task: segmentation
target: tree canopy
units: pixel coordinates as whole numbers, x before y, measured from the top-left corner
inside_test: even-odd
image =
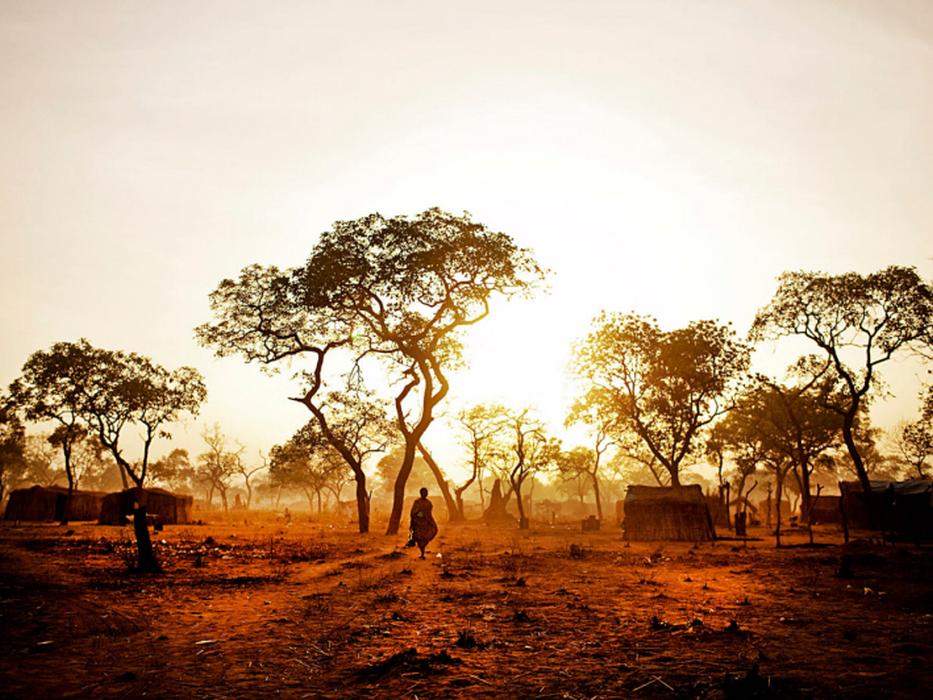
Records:
[[[651,453],[670,474],[672,485],[679,485],[680,463],[698,447],[699,432],[727,411],[749,365],[749,348],[736,338],[731,327],[712,321],[696,321],[683,328],[670,331],[662,331],[653,319],[632,314],[604,313],[595,320],[593,329],[577,349],[576,371],[588,382],[599,398],[599,403],[616,416],[620,428],[634,431]]]
[[[214,347],[218,355],[237,354],[270,367],[286,357],[310,355],[314,366],[303,375],[304,395],[298,398],[313,413],[324,433],[352,468],[353,459],[328,432],[328,421],[325,359],[339,349],[351,366],[341,376],[354,376],[364,358],[372,355],[382,360],[392,376],[396,424],[405,444],[404,457],[395,484],[388,534],[399,531],[405,487],[419,442],[433,420],[436,407],[449,391],[446,370],[459,359],[458,331],[480,321],[489,313],[491,297],[529,293],[544,275],[530,252],[515,245],[510,236],[490,230],[466,214],[457,216],[434,208],[412,217],[372,215],[350,221],[339,221],[321,235],[305,265],[287,270],[253,265],[243,270],[238,280],[223,280],[210,297],[215,320],[196,329],[201,343]],[[362,470],[355,469],[360,512],[366,482]]]
[[[866,492],[870,491],[869,477],[854,434],[855,424],[861,405],[875,382],[877,368],[905,348],[928,353],[933,346],[933,287],[921,278],[913,267],[892,266],[866,276],[852,272],[839,275],[803,271],[782,273],[775,296],[756,316],[749,337],[757,341],[795,335],[809,339],[823,352],[842,383],[845,400],[835,407],[843,418],[843,437],[859,479]]]

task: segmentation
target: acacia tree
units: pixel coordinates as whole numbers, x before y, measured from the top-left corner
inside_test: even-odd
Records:
[[[926,477],[924,469],[926,461],[933,453],[933,386],[929,386],[923,398],[921,414],[918,420],[898,426],[895,435],[895,443],[904,459],[917,473],[918,477],[922,479]]]
[[[240,456],[244,448],[242,446],[237,450],[228,449],[227,439],[216,422],[212,427],[205,427],[201,434],[202,439],[207,446],[207,450],[198,456],[197,476],[208,488],[207,503],[211,506],[214,492],[219,493],[224,512],[228,512],[229,508],[227,493],[231,486],[230,480],[238,470]]]
[[[309,502],[309,509],[313,514],[315,497],[317,501],[317,513],[322,513],[322,494],[326,490],[348,470],[345,462],[322,433],[316,421],[303,426],[283,445],[276,445],[270,451],[270,476],[275,483],[287,489],[302,489]]]
[[[510,413],[506,426],[510,436],[510,448],[513,454],[513,460],[508,472],[510,486],[516,497],[519,514],[519,527],[526,530],[529,526],[529,519],[525,513],[522,495],[522,487],[529,478],[533,480],[535,475],[545,471],[555,463],[560,452],[560,443],[546,434],[543,423],[531,415],[530,408]]]
[[[593,488],[590,468],[595,459],[592,449],[582,446],[577,446],[568,451],[563,451],[556,456],[555,463],[560,482],[558,489],[565,493],[578,498],[582,505],[586,492]],[[598,513],[601,520],[601,508],[598,506]],[[597,488],[595,495],[599,493]]]
[[[501,460],[502,447],[495,441],[504,428],[504,422],[507,412],[505,408],[499,405],[480,404],[459,412],[457,419],[459,425],[466,435],[464,446],[469,450],[471,473],[465,481],[455,488],[456,507],[461,520],[465,520],[463,494],[475,481],[478,485],[481,506],[485,507],[482,478],[484,472],[492,461]]]
[[[862,275],[853,272],[837,275],[814,272],[786,272],[779,277],[779,285],[772,300],[757,314],[750,333],[752,339],[758,341],[796,335],[809,339],[823,352],[842,384],[842,402],[833,406],[842,418],[842,436],[863,490],[870,494],[869,476],[855,436],[856,424],[860,411],[875,381],[878,367],[902,350],[929,351],[933,346],[933,287],[922,279],[912,267],[892,266],[878,272]]]
[[[191,464],[187,450],[180,448],[176,448],[163,458],[150,464],[149,471],[149,479],[160,483],[173,492],[182,493],[191,493],[192,485],[196,479],[196,473],[194,468]]]
[[[87,347],[86,351],[90,357],[91,368],[85,388],[82,413],[100,441],[135,486],[134,529],[138,552],[137,569],[146,572],[159,572],[160,568],[153,551],[148,530],[142,491],[147,476],[151,446],[156,437],[171,438],[166,426],[179,420],[185,413],[196,415],[201,404],[206,398],[206,390],[201,375],[194,368],[184,367],[171,371],[138,354]],[[131,462],[123,452],[122,439],[130,426],[141,431],[141,458]]]
[[[235,354],[271,366],[286,358],[310,354],[315,367],[304,375],[306,391],[298,400],[312,411],[326,437],[331,440],[323,389],[324,358],[342,350],[354,367],[370,354],[383,359],[396,378],[394,403],[396,422],[406,448],[396,480],[387,534],[399,532],[406,484],[419,445],[449,387],[445,371],[459,358],[458,332],[487,316],[493,295],[509,296],[529,291],[542,274],[529,252],[516,246],[509,237],[472,221],[468,214],[457,216],[432,208],[412,218],[371,215],[356,220],[339,222],[321,235],[305,266],[284,271],[256,266],[244,269],[238,281],[224,280],[211,297],[216,323],[202,325],[197,332],[201,343],[214,346],[219,355]],[[357,499],[363,529],[366,491],[362,470],[356,471]],[[353,468],[347,448],[338,438],[331,443]]]
[[[91,346],[85,338],[75,343],[56,343],[48,350],[37,351],[28,358],[21,371],[21,375],[10,385],[10,393],[13,401],[22,411],[27,421],[43,422],[50,421],[57,424],[49,442],[62,451],[68,490],[61,522],[66,525],[69,501],[75,488],[75,475],[72,463],[72,453],[76,444],[86,436],[87,430],[82,412],[85,402],[86,390],[93,370]]]
[[[757,418],[753,411],[747,410],[741,396],[735,408],[714,425],[706,441],[706,452],[708,460],[717,468],[717,475],[721,492],[725,489],[727,483],[724,468],[726,456],[730,457],[735,466],[731,471],[730,495],[725,503],[727,510],[733,502],[741,504],[747,479],[752,476],[769,456],[756,427]]]
[[[696,321],[684,328],[666,332],[661,330],[653,319],[635,315],[605,312],[594,321],[594,328],[577,350],[577,372],[596,389],[622,429],[631,429],[668,473],[672,486],[680,486],[680,463],[697,448],[701,431],[729,409],[734,395],[749,364],[749,348],[736,339],[732,329],[712,321]]]
[[[0,504],[2,504],[8,491],[16,487],[22,480],[27,466],[25,456],[26,444],[25,429],[18,415],[14,404],[8,399],[0,396]]]
[[[246,509],[249,510],[252,502],[254,484],[252,480],[255,475],[267,469],[268,465],[267,461],[260,452],[260,458],[262,463],[256,466],[250,466],[242,459],[242,455],[237,453],[236,463],[237,462],[236,472],[243,478],[246,491]]]
[[[607,406],[605,392],[593,388],[582,398],[577,400],[572,406],[566,421],[567,427],[577,424],[584,424],[590,429],[591,447],[584,452],[578,448],[572,451],[573,457],[563,461],[564,468],[586,474],[591,482],[597,507],[597,516],[601,521],[603,517],[600,489],[600,471],[605,453],[617,443],[616,435],[620,432],[619,418],[611,409],[611,405]]]

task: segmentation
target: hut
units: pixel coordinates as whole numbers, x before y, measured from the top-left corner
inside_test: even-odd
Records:
[[[871,494],[865,494],[860,482],[839,482],[842,504],[842,510],[845,527],[874,530],[881,530],[911,539],[933,539],[933,479],[914,479],[905,481],[871,480]]]
[[[192,522],[193,497],[174,494],[166,490],[155,488],[142,489],[142,504],[147,508],[147,515],[154,517],[164,524],[180,524]],[[124,525],[132,513],[137,499],[137,489],[131,488],[123,491],[107,494],[103,499],[100,510],[99,523],[105,525]]]
[[[711,515],[700,485],[690,485],[670,487],[633,486],[628,487],[625,500],[623,526],[625,539],[631,541],[669,540],[692,541],[706,541],[715,539],[716,535]]]
[[[841,496],[833,495],[816,495],[812,497],[811,514],[811,520],[813,524],[837,524],[841,523]]]
[[[41,486],[37,485],[30,488],[14,490],[10,495],[4,515],[4,520],[47,521],[77,521],[96,520],[100,514],[102,501],[105,495],[101,492],[74,490],[69,500],[67,488],[55,486]]]
[[[731,527],[728,507],[723,494],[708,494],[704,497],[712,519],[715,526],[720,527],[727,528]]]

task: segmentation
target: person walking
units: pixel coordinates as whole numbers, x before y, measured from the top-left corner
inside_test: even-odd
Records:
[[[421,552],[420,559],[425,559],[425,549],[427,545],[437,534],[438,528],[432,514],[433,506],[427,497],[429,491],[425,488],[420,488],[420,498],[414,501],[410,513],[410,537],[408,546],[417,545]]]

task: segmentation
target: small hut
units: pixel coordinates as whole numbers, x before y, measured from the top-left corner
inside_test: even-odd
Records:
[[[839,482],[843,513],[848,527],[875,530],[882,530],[913,539],[917,538],[928,539],[933,538],[933,482],[929,479],[916,479],[904,481],[871,480],[871,493],[867,496],[859,482]]]
[[[155,517],[163,524],[180,524],[192,522],[193,497],[174,494],[166,490],[155,488],[149,488],[142,491],[142,504],[147,508],[147,515]],[[100,511],[99,523],[105,525],[123,525],[128,522],[128,518],[133,512],[137,497],[137,489],[131,488],[123,491],[107,494],[103,499]]]
[[[812,524],[837,524],[841,523],[841,496],[833,495],[816,495],[812,496],[811,515]]]
[[[715,526],[729,528],[731,525],[729,517],[729,509],[722,494],[708,494],[704,497],[712,519]]]
[[[678,541],[706,541],[715,539],[716,535],[711,515],[700,485],[690,485],[671,487],[657,487],[633,485],[628,487],[625,500],[623,530],[625,539],[631,541],[671,540]]]
[[[76,521],[97,520],[101,509],[101,504],[105,494],[100,492],[74,490],[69,500],[67,488],[55,486],[41,486],[37,485],[30,488],[14,490],[10,495],[4,515],[4,520],[45,521],[59,521],[63,520]]]

